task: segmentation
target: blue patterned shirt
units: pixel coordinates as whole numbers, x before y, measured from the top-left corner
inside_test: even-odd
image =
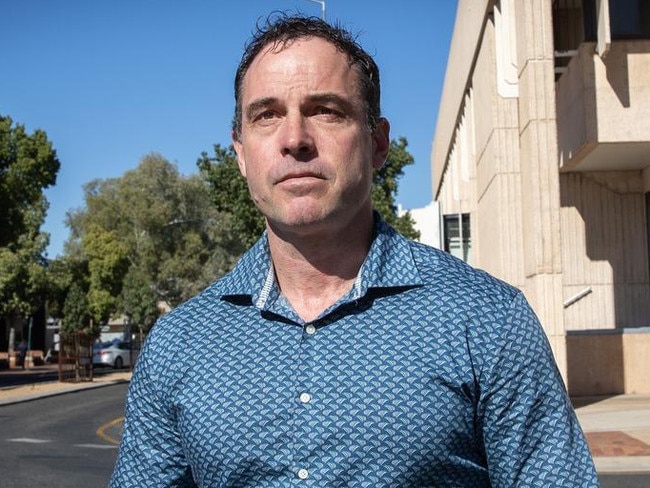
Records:
[[[540,325],[520,292],[447,254],[406,239],[378,219],[371,248],[351,291],[309,324],[301,320],[279,292],[265,237],[260,240],[228,275],[158,321],[147,340],[130,385],[122,441],[110,487],[285,487],[289,486],[322,487],[597,487],[598,483],[591,457]]]

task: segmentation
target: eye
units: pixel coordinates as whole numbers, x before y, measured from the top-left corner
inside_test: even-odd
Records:
[[[265,109],[254,115],[252,119],[252,123],[261,126],[266,126],[274,123],[279,116],[278,112],[274,110],[270,109]]]
[[[345,117],[344,116],[343,113],[336,109],[328,106],[323,105],[315,108],[314,115],[318,117],[327,121],[337,121]]]
[[[267,110],[262,112],[255,118],[258,119],[264,119],[266,120],[274,118],[276,116],[275,112],[274,112],[270,110]]]

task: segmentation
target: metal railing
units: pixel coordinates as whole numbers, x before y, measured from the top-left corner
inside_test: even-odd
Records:
[[[93,337],[86,334],[78,333],[61,333],[59,345],[59,381],[76,383],[89,381],[93,381]]]

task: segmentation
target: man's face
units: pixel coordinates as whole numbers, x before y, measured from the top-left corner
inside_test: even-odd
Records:
[[[367,127],[365,105],[358,85],[358,74],[350,65],[346,55],[326,41],[319,38],[297,40],[280,49],[266,48],[254,59],[243,80],[241,99],[242,121],[240,138],[233,141],[238,156],[241,173],[246,177],[251,195],[272,229],[296,232],[343,229],[371,216],[370,192],[373,169],[382,166],[388,150],[388,123],[383,119],[373,133]]]

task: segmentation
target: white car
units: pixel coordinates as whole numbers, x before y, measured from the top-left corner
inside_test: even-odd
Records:
[[[129,342],[119,341],[121,342],[107,342],[95,344],[93,347],[93,365],[102,366],[109,366],[115,369],[120,369],[131,366],[131,348]]]

